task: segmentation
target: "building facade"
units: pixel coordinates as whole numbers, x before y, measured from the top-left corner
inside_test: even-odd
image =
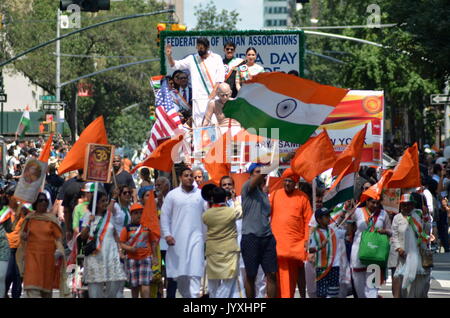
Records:
[[[19,72],[15,71],[10,68],[5,68],[3,73],[5,93],[7,94],[7,102],[3,104],[3,111],[8,112],[17,111],[22,113],[27,105],[32,113],[40,110],[40,96],[47,95],[43,88],[32,83],[28,77]]]
[[[175,14],[179,24],[184,24],[184,0],[162,0],[169,6],[174,6],[175,10]]]
[[[290,13],[291,7],[291,0],[264,0],[264,10],[263,12],[264,28],[280,28],[287,27],[291,25]]]

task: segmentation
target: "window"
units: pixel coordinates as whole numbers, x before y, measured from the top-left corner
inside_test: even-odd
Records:
[[[287,26],[287,21],[285,20],[279,20],[279,25],[282,26]]]

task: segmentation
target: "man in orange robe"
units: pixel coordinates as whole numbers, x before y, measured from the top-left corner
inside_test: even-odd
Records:
[[[298,282],[300,291],[304,290],[305,283],[304,274],[304,262],[307,256],[304,243],[308,241],[308,224],[312,214],[312,209],[307,195],[295,187],[299,180],[299,176],[294,174],[290,168],[284,172],[282,176],[284,187],[271,193],[270,197],[271,209],[271,222],[272,230],[276,240],[276,246],[279,269],[278,274],[278,296],[282,298],[293,298],[296,286]],[[305,297],[305,292],[301,293],[301,297]],[[303,281],[303,286],[300,285]]]

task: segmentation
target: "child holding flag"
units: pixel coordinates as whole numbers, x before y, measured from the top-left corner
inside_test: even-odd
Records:
[[[140,293],[141,298],[150,298],[150,284],[152,281],[152,265],[158,264],[158,260],[156,256],[156,245],[159,241],[154,238],[149,229],[141,224],[141,219],[144,208],[141,204],[135,203],[130,207],[131,223],[123,228],[120,237],[121,247],[127,254],[127,270],[128,282],[131,288],[133,298],[138,298]],[[155,258],[151,256],[155,254]]]
[[[313,230],[310,236],[309,249],[310,259],[315,262],[317,286],[317,298],[337,298],[339,294],[339,272],[340,262],[339,251],[341,250],[340,245],[345,236],[345,230],[337,229],[332,225],[330,225],[330,211],[324,207],[315,211],[315,218],[317,222],[317,226]]]

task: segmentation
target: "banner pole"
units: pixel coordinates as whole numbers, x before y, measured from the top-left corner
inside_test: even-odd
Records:
[[[312,198],[313,196],[312,200],[313,212],[314,214],[316,210],[316,194],[317,196],[316,192],[317,192],[316,178],[314,178],[312,182]]]
[[[93,199],[93,205],[91,213],[95,216],[96,210],[97,201],[98,189],[98,182],[95,182]]]

